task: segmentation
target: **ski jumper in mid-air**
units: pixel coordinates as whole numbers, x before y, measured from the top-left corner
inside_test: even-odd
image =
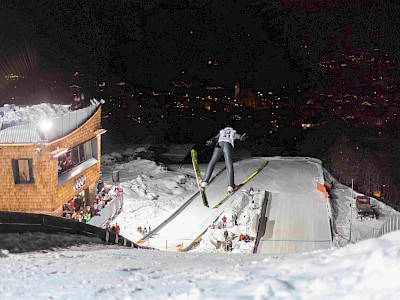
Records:
[[[225,162],[227,171],[228,185],[228,192],[231,193],[235,190],[236,186],[234,182],[234,173],[232,157],[232,153],[234,146],[234,141],[238,139],[243,142],[247,137],[245,133],[239,135],[234,128],[227,126],[219,131],[217,135],[206,142],[207,146],[216,143],[213,153],[212,157],[207,167],[206,172],[203,177],[200,184],[201,188],[205,189],[211,176],[215,166],[222,154],[224,155]]]

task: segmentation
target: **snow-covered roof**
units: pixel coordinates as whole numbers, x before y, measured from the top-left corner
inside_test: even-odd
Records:
[[[58,139],[68,134],[79,127],[90,118],[100,105],[94,102],[92,105],[75,111],[69,111],[68,105],[58,106],[50,104],[43,104],[22,108],[15,108],[6,112],[0,119],[0,143],[6,144],[21,143],[31,143],[50,142]],[[44,130],[40,128],[40,122],[44,120],[52,125],[50,130]]]

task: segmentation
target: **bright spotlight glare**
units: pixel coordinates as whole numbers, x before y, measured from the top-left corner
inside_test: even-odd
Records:
[[[52,125],[52,123],[50,121],[46,120],[42,120],[41,122],[40,120],[39,127],[42,131],[49,131],[51,129]]]

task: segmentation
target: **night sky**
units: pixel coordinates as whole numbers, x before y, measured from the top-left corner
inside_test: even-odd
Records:
[[[312,1],[266,0],[250,1],[173,0],[155,1],[136,1],[132,0],[110,1],[97,0],[77,1],[66,0],[50,1],[18,1],[3,1],[0,19],[0,71],[2,75],[12,72],[27,73],[38,70],[42,72],[61,69],[71,72],[75,69],[92,74],[98,78],[108,77],[127,80],[137,84],[158,89],[167,89],[173,79],[188,81],[200,81],[232,88],[234,81],[238,80],[256,89],[266,90],[284,84],[305,84],[322,80],[326,74],[316,64],[327,53],[357,52],[378,47],[397,59],[400,55],[400,34],[398,30],[400,19],[400,5],[394,1],[349,1],[340,0]],[[210,56],[217,65],[206,65]]]

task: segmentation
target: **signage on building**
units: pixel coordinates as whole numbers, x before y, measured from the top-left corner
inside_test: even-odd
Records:
[[[79,189],[85,185],[86,181],[86,176],[82,175],[83,176],[80,176],[74,180],[74,191],[78,190]]]

